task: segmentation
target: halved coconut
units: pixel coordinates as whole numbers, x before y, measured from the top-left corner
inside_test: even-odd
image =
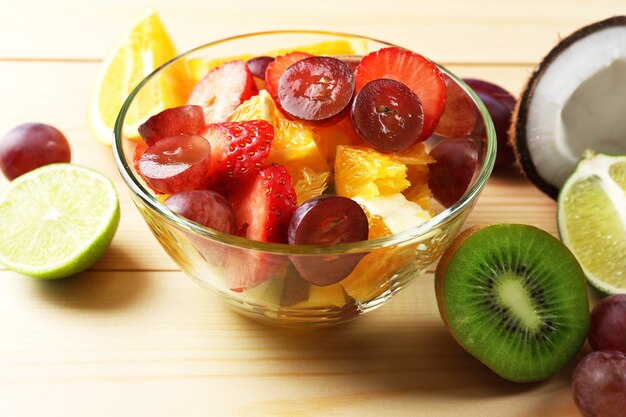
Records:
[[[581,28],[557,44],[537,67],[528,82],[518,103],[514,116],[510,139],[515,149],[518,163],[529,179],[540,189],[555,199],[561,187],[572,172],[583,151],[588,147],[607,153],[626,154],[626,16],[616,16]]]

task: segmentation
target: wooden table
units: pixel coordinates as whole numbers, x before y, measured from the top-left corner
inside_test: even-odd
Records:
[[[74,162],[94,167],[112,178],[118,188],[122,211],[121,226],[106,256],[88,272],[57,282],[42,282],[0,269],[0,416],[189,416],[475,416],[522,417],[579,416],[569,394],[570,367],[544,383],[521,385],[505,382],[464,352],[447,334],[436,311],[432,270],[380,310],[347,325],[304,333],[264,327],[229,311],[213,294],[200,289],[167,258],[135,209],[113,163],[111,149],[97,143],[87,129],[86,104],[102,58],[114,40],[144,7],[144,2],[117,0],[95,3],[81,0],[5,2],[0,12],[0,135],[19,123],[33,120],[48,122],[63,130],[71,141]],[[537,61],[562,37],[582,25],[626,11],[621,0],[399,1],[384,3],[364,0],[299,2],[287,1],[161,1],[155,5],[180,50],[233,34],[280,28],[320,28],[365,34],[416,49],[462,76],[489,79],[518,94]],[[494,174],[466,225],[487,222],[516,222],[532,224],[556,234],[555,203],[512,170]]]

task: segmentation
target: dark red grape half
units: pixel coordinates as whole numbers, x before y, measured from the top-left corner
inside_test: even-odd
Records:
[[[196,135],[201,133],[206,127],[204,112],[202,107],[197,105],[186,105],[167,109],[151,117],[138,128],[139,134],[147,145],[151,146],[159,140],[165,138],[184,134],[189,135]]]
[[[278,98],[281,106],[289,115],[302,120],[316,122],[332,118],[342,112],[349,104],[353,96],[355,83],[352,70],[342,61],[333,57],[315,56],[298,61],[290,66],[281,76],[278,83]]]
[[[210,190],[191,190],[175,193],[168,197],[165,201],[165,205],[171,210],[177,214],[206,227],[227,233],[233,234],[235,230],[235,217],[232,208],[225,198],[218,193]]]
[[[389,79],[378,79],[369,82],[359,91],[354,100],[351,111],[351,117],[353,126],[362,139],[374,148],[383,152],[393,152],[405,150],[415,144],[419,139],[422,131],[424,119],[423,109],[420,101],[416,94],[405,85],[397,81]]]
[[[289,244],[310,245],[330,245],[367,240],[368,232],[368,222],[365,213],[358,203],[349,198],[335,195],[323,195],[309,200],[302,204],[296,211],[291,220],[288,232],[288,240]],[[340,281],[351,273],[355,266],[365,254],[353,254],[329,255],[295,255],[291,257],[292,262],[304,280],[319,286],[331,285]]]
[[[208,182],[208,172],[210,163],[211,149],[209,142],[201,136],[195,135],[181,135],[160,140],[146,150],[140,158],[139,163],[139,170],[144,178],[155,188],[164,193],[173,193],[204,188]]]
[[[246,63],[250,71],[253,75],[262,79],[265,79],[265,74],[267,67],[275,58],[268,56],[258,56],[248,60]]]

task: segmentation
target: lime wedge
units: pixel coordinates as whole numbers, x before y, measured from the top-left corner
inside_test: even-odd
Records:
[[[48,164],[21,176],[10,183],[0,193],[0,262],[10,269],[25,275],[48,279],[60,278],[75,274],[88,268],[104,254],[116,232],[120,217],[119,204],[115,188],[109,179],[96,171],[72,164]]]
[[[590,283],[600,291],[607,294],[626,293],[626,156],[621,156],[598,153],[588,150],[562,188],[558,198],[557,220],[561,239],[575,255],[582,267]]]

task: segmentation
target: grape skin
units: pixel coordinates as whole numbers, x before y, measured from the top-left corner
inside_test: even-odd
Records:
[[[588,355],[579,363],[574,372],[572,380],[572,395],[577,406],[584,417],[623,417],[626,410],[626,354],[614,351],[596,351]]]
[[[446,97],[444,111],[436,127],[435,132],[437,135],[449,137],[461,137],[470,135],[476,126],[477,113],[474,104],[466,93],[453,79],[444,74],[446,85]]]
[[[508,132],[512,122],[512,117],[516,103],[516,99],[507,91],[498,85],[485,81],[477,79],[464,79],[467,85],[476,93],[486,106],[495,127],[497,140],[497,154],[495,164],[498,167],[509,165],[515,160],[513,149],[508,140]],[[484,132],[478,132],[484,135]]]
[[[358,203],[349,198],[335,195],[323,195],[308,200],[297,209],[291,219],[288,234],[288,243],[293,244],[312,244],[327,245],[351,242],[362,240],[367,240],[368,230],[368,222],[365,213]]]
[[[160,140],[146,150],[139,160],[139,169],[143,177],[156,189],[164,193],[173,193],[197,189],[205,188],[208,181],[208,175],[211,156],[211,148],[209,142],[201,136],[193,135],[181,135]]]
[[[248,60],[246,63],[250,71],[253,75],[262,79],[265,79],[265,74],[267,67],[275,58],[267,56],[258,56]]]
[[[304,203],[295,211],[290,223],[288,233],[288,242],[292,244],[331,245],[366,240],[368,236],[368,221],[365,213],[358,203],[349,198],[335,195],[323,195],[309,200]],[[355,253],[336,256],[292,256],[291,260],[303,279],[318,286],[325,286],[334,284],[340,281],[351,273],[364,254]]]
[[[235,230],[235,218],[233,210],[225,198],[218,193],[210,190],[191,190],[173,194],[165,200],[165,205],[175,213],[203,226],[220,231],[225,233],[234,234]]]
[[[429,153],[432,158],[435,159],[435,163],[429,165],[430,172],[429,185],[436,200],[440,202],[444,207],[449,207],[461,198],[469,186],[474,176],[478,161],[478,156],[477,147],[474,141],[468,138],[459,138],[451,139],[442,139]]]
[[[591,346],[595,350],[613,350],[620,351],[626,354],[626,294],[619,294],[605,298],[596,305],[592,311],[590,317],[590,329],[588,339]]]
[[[354,128],[364,141],[377,150],[384,152],[394,152],[408,149],[418,141],[422,132],[424,117],[423,109],[420,101],[416,94],[405,85],[397,81],[389,79],[377,79],[365,84],[354,99],[351,112],[351,117]]]
[[[52,126],[41,123],[25,123],[14,128],[6,134],[0,145],[0,169],[10,181],[25,173],[42,166],[53,163],[66,163],[71,161],[71,149],[66,137],[57,129]]]
[[[192,135],[200,134],[206,128],[204,113],[202,107],[197,105],[186,105],[167,109],[151,117],[138,128],[139,133],[145,143],[149,146],[164,138],[183,134]]]
[[[292,116],[302,120],[314,122],[321,122],[339,115],[349,104],[353,96],[355,83],[353,71],[341,60],[332,57],[316,56],[303,59],[291,65],[281,76],[278,83],[278,97],[281,107]]]

